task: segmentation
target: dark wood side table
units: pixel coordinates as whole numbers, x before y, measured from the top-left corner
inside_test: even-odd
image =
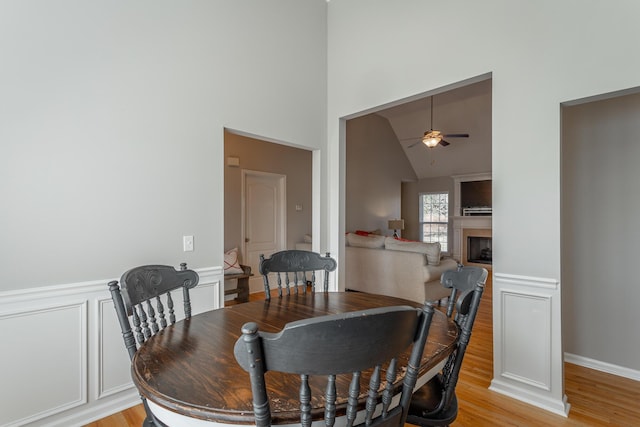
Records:
[[[251,272],[251,267],[246,265],[240,265],[243,271],[243,273],[224,275],[224,281],[230,280],[237,279],[237,287],[235,288],[225,290],[224,295],[237,294],[235,301],[239,303],[248,302],[249,296],[249,278],[253,276]]]
[[[139,348],[132,361],[132,374],[134,382],[156,416],[166,424],[175,427],[215,426],[220,423],[246,425],[254,424],[251,389],[248,375],[235,361],[233,349],[243,324],[250,321],[256,322],[261,330],[272,332],[280,331],[288,322],[325,315],[378,307],[400,305],[421,306],[415,302],[392,297],[364,293],[348,292],[310,293],[273,298],[269,301],[253,301],[206,312],[176,323],[155,335]],[[437,309],[434,315],[420,368],[420,377],[417,386],[421,386],[438,372],[454,348],[458,333],[456,325]],[[269,395],[273,397],[272,413],[277,423],[299,423],[298,376],[271,372]],[[323,386],[312,384],[312,396],[324,395]],[[348,388],[349,378],[338,376],[337,387]],[[322,406],[322,399],[314,399],[313,404]],[[401,374],[397,380],[399,386],[403,379]],[[366,384],[368,380],[363,374],[362,383]]]

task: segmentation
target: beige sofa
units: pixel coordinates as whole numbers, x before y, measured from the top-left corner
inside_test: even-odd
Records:
[[[451,291],[440,285],[440,276],[444,271],[457,268],[457,262],[451,258],[440,258],[440,248],[423,243],[397,241],[390,237],[378,236],[376,242],[363,240],[361,236],[354,237],[347,234],[347,243],[345,254],[345,276],[346,289],[351,290],[399,297],[417,302],[434,301],[447,297]],[[382,240],[383,244],[378,243]]]

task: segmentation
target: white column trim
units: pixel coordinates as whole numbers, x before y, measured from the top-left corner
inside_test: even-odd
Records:
[[[493,278],[494,376],[491,382],[490,389],[566,417],[570,408],[564,389],[564,363],[562,350],[561,321],[561,294],[559,281],[554,278],[546,278],[500,273],[494,273]]]

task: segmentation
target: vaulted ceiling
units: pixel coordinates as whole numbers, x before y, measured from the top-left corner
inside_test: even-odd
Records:
[[[395,134],[418,178],[420,179],[491,171],[491,87],[491,80],[489,79],[438,93],[433,95],[433,124],[431,124],[431,96],[426,96],[375,112],[388,120]],[[440,145],[430,149],[420,142],[422,135],[431,128],[439,130],[446,134],[459,133],[468,133],[470,138],[445,138],[451,144],[445,147]]]

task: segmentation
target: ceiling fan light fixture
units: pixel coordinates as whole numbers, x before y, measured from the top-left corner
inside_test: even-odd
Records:
[[[436,131],[432,130],[430,131],[425,133],[422,139],[422,142],[429,148],[433,148],[437,146],[441,141],[442,139],[442,135],[440,131]]]

